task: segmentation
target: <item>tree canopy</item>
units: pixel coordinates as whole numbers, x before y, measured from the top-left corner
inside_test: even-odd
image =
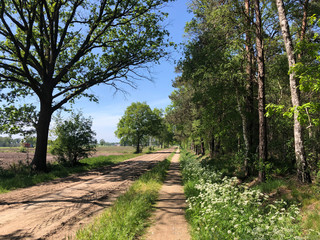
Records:
[[[38,170],[46,170],[46,147],[48,139],[48,131],[52,113],[68,102],[73,101],[82,96],[87,97],[91,100],[97,101],[96,95],[86,92],[90,87],[101,84],[113,87],[117,90],[121,90],[121,83],[133,86],[136,78],[142,78],[138,68],[151,62],[156,62],[167,54],[166,47],[170,44],[166,39],[168,32],[160,25],[166,16],[159,7],[170,0],[150,0],[146,1],[138,0],[103,0],[99,1],[69,0],[63,1],[41,0],[33,1],[1,0],[0,5],[0,90],[2,102],[6,102],[1,109],[1,130],[7,132],[18,131],[23,124],[15,125],[16,122],[32,123],[37,132],[37,145],[33,162]],[[13,105],[17,100],[26,96],[31,97],[33,103],[21,106]],[[34,106],[34,102],[38,101],[39,105]],[[29,114],[38,111],[34,116]],[[10,117],[17,115],[21,117]],[[26,109],[30,111],[20,111]]]
[[[290,35],[285,35],[281,26],[283,18],[279,20],[278,8],[275,1],[258,1],[238,0],[222,1],[194,0],[189,7],[195,16],[185,27],[189,40],[184,46],[184,54],[177,66],[178,77],[173,81],[174,90],[170,96],[172,102],[169,108],[166,118],[175,131],[175,137],[186,147],[191,147],[197,154],[204,154],[209,151],[211,158],[223,158],[227,155],[231,162],[237,162],[240,175],[243,179],[251,175],[259,175],[260,180],[264,181],[265,171],[268,177],[276,168],[297,173],[298,179],[304,183],[310,182],[310,173],[318,170],[317,164],[320,151],[318,147],[319,126],[318,122],[319,110],[318,70],[319,66],[319,25],[320,7],[319,2],[307,0],[301,1],[284,1],[278,0],[277,4],[283,3],[289,31],[285,31]],[[290,58],[296,58],[296,64],[292,67],[288,62],[288,52],[285,51],[288,38],[292,38],[293,54]],[[293,72],[297,78],[291,81]],[[298,85],[293,85],[294,81],[300,81]],[[301,93],[301,100],[297,99]]]
[[[146,137],[150,137],[159,135],[159,129],[161,129],[161,118],[158,113],[159,113],[156,108],[153,112],[149,106],[144,102],[135,102],[128,106],[124,114],[117,125],[117,129],[115,133],[117,137],[121,139],[120,143],[121,142],[125,141],[135,146],[136,146],[136,151],[137,153],[141,152],[142,143],[147,141]]]

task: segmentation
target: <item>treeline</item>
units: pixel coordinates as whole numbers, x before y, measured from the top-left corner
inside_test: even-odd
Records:
[[[99,145],[104,146],[115,146],[119,145],[119,142],[107,142],[103,139],[100,139],[99,144]]]
[[[23,139],[19,138],[13,138],[9,136],[10,137],[0,137],[0,147],[18,147],[23,146],[21,145],[25,143],[28,144],[30,146],[35,146],[36,140],[36,138],[34,137],[27,137]]]
[[[0,147],[19,147],[21,145],[21,141],[23,140],[19,139],[14,139],[10,137],[0,137]]]
[[[312,174],[318,171],[319,148],[320,90],[320,71],[319,58],[320,43],[319,30],[320,2],[307,0],[299,1],[267,0],[260,3],[259,0],[199,0],[191,2],[190,9],[195,17],[184,27],[190,41],[184,46],[184,56],[177,66],[177,72],[181,74],[174,80],[173,85],[176,89],[170,96],[172,103],[166,119],[174,125],[176,138],[185,146],[194,149],[198,155],[209,153],[213,159],[228,154],[230,161],[236,159],[240,164],[242,177],[258,176],[261,182],[266,179],[266,175],[276,170],[280,173],[291,173],[295,171],[299,180],[304,183],[310,183]]]

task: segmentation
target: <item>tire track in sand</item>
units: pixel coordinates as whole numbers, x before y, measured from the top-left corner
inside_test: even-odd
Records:
[[[93,216],[98,214],[105,208],[111,205],[118,195],[126,191],[133,181],[144,172],[151,168],[158,162],[163,160],[170,155],[173,149],[169,150],[143,155],[106,168],[100,171],[94,171],[84,174],[74,175],[68,178],[38,186],[31,187],[27,189],[16,190],[9,193],[0,195],[0,240],[9,239],[62,239],[69,235],[72,235],[81,225],[90,221]]]

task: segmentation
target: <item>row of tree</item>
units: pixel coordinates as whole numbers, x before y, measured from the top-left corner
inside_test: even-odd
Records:
[[[182,74],[174,80],[173,85],[176,89],[170,96],[172,103],[167,119],[175,128],[176,138],[185,144],[193,147],[197,153],[204,153],[207,148],[212,156],[226,153],[241,154],[243,161],[243,173],[244,177],[258,173],[260,181],[265,181],[265,165],[271,162],[289,168],[295,168],[299,180],[304,183],[311,183],[311,170],[318,170],[319,146],[319,77],[319,22],[316,16],[320,16],[320,2],[310,0],[288,1],[280,0],[266,0],[262,2],[258,0],[194,0],[190,7],[195,17],[186,26],[185,30],[191,39],[185,46],[184,57],[177,66],[177,71]]]
[[[114,146],[120,144],[117,142],[107,142],[103,139],[100,139],[99,144],[99,145],[104,146]]]
[[[0,137],[0,147],[17,147],[21,146],[25,144],[28,144],[28,146],[34,146],[36,142],[36,138],[31,136],[25,136],[23,139],[19,138],[12,138],[11,136],[7,136],[5,137]]]
[[[14,139],[10,137],[0,137],[0,147],[16,147],[20,146],[21,142],[21,139]]]

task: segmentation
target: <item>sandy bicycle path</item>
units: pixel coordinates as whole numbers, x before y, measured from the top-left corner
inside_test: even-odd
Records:
[[[159,193],[159,196],[156,205],[156,210],[152,217],[151,221],[153,222],[152,226],[148,229],[146,235],[142,237],[142,239],[153,240],[187,240],[191,239],[188,230],[188,224],[185,218],[186,200],[183,189],[182,183],[182,179],[180,171],[179,158],[180,156],[178,151],[173,157],[169,168],[167,177]]]
[[[75,175],[50,182],[23,189],[16,190],[5,194],[0,194],[0,240],[9,239],[64,239],[69,236],[72,236],[76,230],[80,228],[81,224],[87,223],[104,209],[112,204],[116,197],[127,190],[134,180],[157,163],[167,158],[174,149],[168,149],[127,160],[120,163],[97,170]]]

